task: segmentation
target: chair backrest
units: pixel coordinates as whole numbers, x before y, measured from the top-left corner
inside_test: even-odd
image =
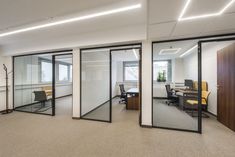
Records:
[[[35,97],[34,101],[46,101],[47,99],[46,92],[44,91],[34,91]]]
[[[172,95],[170,84],[166,84],[165,87],[166,87],[167,97],[173,96]]]
[[[206,99],[204,100],[208,101],[208,98],[211,92],[206,91],[202,91],[202,99]]]
[[[124,94],[125,93],[124,84],[121,84],[119,85],[121,94]]]
[[[202,81],[202,91],[208,91],[208,83],[206,81]],[[194,90],[198,90],[198,82],[196,81],[194,81]]]
[[[52,86],[45,86],[41,88],[44,90],[52,90]]]

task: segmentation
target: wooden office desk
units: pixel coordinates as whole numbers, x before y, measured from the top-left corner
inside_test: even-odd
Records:
[[[127,102],[126,109],[129,110],[139,110],[140,103],[139,94],[139,89],[137,88],[132,88],[126,92],[127,94]]]
[[[176,94],[179,98],[179,108],[183,110],[184,110],[184,107],[185,103],[187,100],[185,97],[185,95],[191,95],[189,94],[196,95],[198,94],[198,91],[185,89],[172,89],[175,90]]]

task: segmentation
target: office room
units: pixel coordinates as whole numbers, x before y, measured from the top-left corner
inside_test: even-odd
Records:
[[[64,115],[71,116],[72,112],[72,55],[63,55],[55,54],[47,53],[49,54],[28,55],[22,56],[18,56],[14,57],[14,62],[13,64],[15,73],[14,78],[14,92],[15,110],[23,112],[51,115],[60,114]],[[54,105],[53,104],[53,94],[55,98]],[[55,81],[55,83],[52,82]]]
[[[138,123],[138,117],[140,109],[140,98],[139,93],[140,75],[139,71],[140,67],[140,46],[134,44],[129,46],[120,46],[109,48],[101,48],[86,50],[82,50],[81,57],[81,71],[82,69],[81,82],[82,87],[81,96],[81,111],[82,119],[86,119],[98,121],[108,122],[125,119],[133,119],[136,126]]]
[[[195,40],[176,41],[160,43],[154,43],[153,46],[153,126],[159,127],[192,131],[198,130],[198,120],[199,122],[198,109],[198,45],[199,39]],[[201,107],[202,113],[201,117],[204,121],[208,119],[212,119],[216,121],[217,113],[221,113],[216,109],[223,108],[223,102],[220,108],[217,104],[217,100],[220,101],[218,90],[222,92],[223,80],[230,81],[220,77],[222,86],[217,81],[217,76],[221,76],[224,71],[230,71],[226,76],[233,73],[231,68],[233,63],[226,67],[220,66],[225,69],[219,71],[219,67],[217,64],[220,51],[227,48],[232,51],[234,45],[234,41],[225,41],[217,42],[217,39],[211,39],[200,39],[203,41],[201,47],[201,70],[202,74],[201,77],[202,81],[201,92],[202,105]],[[218,120],[228,124],[230,120],[223,117],[224,114],[228,114],[229,111],[222,111],[221,115],[222,121],[218,116]],[[220,97],[224,97],[222,93]]]

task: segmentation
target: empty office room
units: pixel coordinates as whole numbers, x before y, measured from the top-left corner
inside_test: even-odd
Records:
[[[233,157],[235,153],[235,100],[234,96],[235,80],[235,0],[95,0],[24,0],[18,1],[0,0],[0,157],[65,157],[121,157],[153,157],[157,156],[168,157]]]

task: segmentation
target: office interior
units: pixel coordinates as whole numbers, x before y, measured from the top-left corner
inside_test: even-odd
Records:
[[[219,67],[219,56],[220,52],[225,51],[232,54],[234,46],[234,40],[227,40],[217,41],[217,38],[210,38],[206,39],[198,39],[173,41],[158,43],[153,43],[153,122],[153,126],[155,127],[180,130],[197,132],[200,131],[200,121],[206,121],[209,119],[221,121],[225,115],[229,115],[228,111],[217,111],[226,106],[226,102],[224,100],[219,108],[217,101],[225,97],[224,88],[218,83],[218,77],[222,76],[222,72],[218,73]],[[199,93],[198,83],[199,75],[198,76],[199,58],[201,58],[201,105],[198,101]],[[221,65],[221,71],[229,71],[228,73],[232,75],[234,74],[232,64],[226,66]],[[233,82],[228,80],[228,76],[221,78],[220,82],[229,82],[232,86]],[[201,57],[198,57],[198,46],[201,42],[200,52],[201,50]],[[230,123],[232,118],[231,117],[223,121],[227,121],[227,126],[230,118]],[[222,118],[217,117],[220,112]],[[219,90],[222,94],[217,94]],[[231,101],[232,98],[227,98]],[[201,110],[200,110],[199,106],[200,104]],[[203,114],[199,115],[200,112]]]
[[[18,56],[14,57],[14,63],[13,61],[14,71],[14,107],[16,111],[41,114],[48,115],[55,115],[55,108],[58,113],[71,115],[72,113],[72,65],[72,55],[62,55],[54,53],[48,53],[44,54],[32,55]],[[53,106],[53,94],[55,94],[55,101]],[[53,78],[55,82],[55,86],[53,91]],[[54,63],[53,60],[53,55],[54,57]]]
[[[82,119],[95,120],[99,121],[110,122],[118,116],[118,112],[130,110],[135,110],[137,116],[135,120],[137,121],[136,124],[138,124],[138,111],[140,107],[139,84],[140,79],[139,78],[139,69],[140,52],[141,46],[133,44],[129,46],[114,46],[112,47],[83,50],[81,50],[81,115]]]

